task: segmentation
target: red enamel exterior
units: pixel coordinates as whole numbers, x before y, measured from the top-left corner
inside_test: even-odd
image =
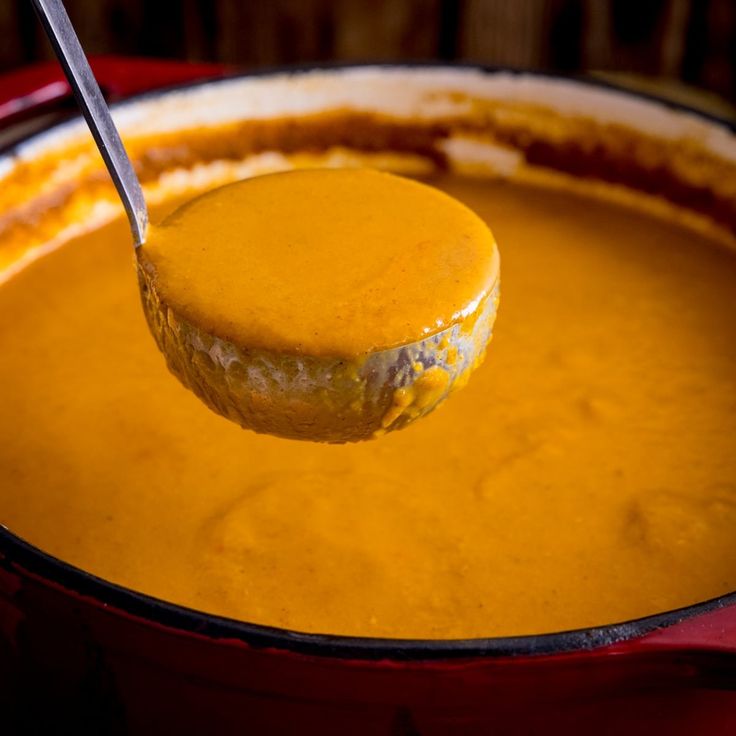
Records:
[[[188,82],[202,78],[221,76],[227,72],[228,68],[217,64],[191,64],[179,62],[108,56],[90,56],[89,61],[96,78],[107,99],[116,100],[158,88]],[[0,85],[0,126],[36,114],[40,111],[51,108],[72,97],[71,89],[57,61],[33,65],[3,76]]]
[[[271,632],[265,640],[234,624],[169,606],[166,613],[161,606],[85,576],[25,546],[0,527],[0,703],[4,733],[205,734],[405,734],[495,734],[643,734],[736,735],[736,594],[703,606],[616,628],[579,633],[574,637],[523,637],[517,640],[487,640],[469,648],[446,646],[442,651],[387,642],[377,650],[338,646],[340,639]],[[111,58],[94,60],[93,66],[105,87],[116,96],[224,73],[221,67]],[[7,76],[0,85],[0,122],[69,95],[51,64]]]

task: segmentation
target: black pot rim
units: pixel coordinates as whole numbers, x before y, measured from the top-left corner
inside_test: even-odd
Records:
[[[256,648],[271,648],[311,655],[344,659],[421,661],[457,658],[518,657],[560,654],[593,649],[639,637],[709,612],[736,605],[736,591],[703,602],[654,615],[614,624],[552,633],[517,636],[464,639],[401,639],[301,633],[297,631],[244,622],[195,610],[159,599],[107,581],[61,560],[25,541],[0,524],[0,566],[11,572],[28,572],[79,595],[155,624],[215,639],[237,640]],[[366,62],[345,64],[316,64],[305,66],[284,66],[233,74],[165,87],[130,97],[112,106],[121,107],[173,91],[226,82],[233,79],[322,70],[339,70],[366,66],[382,68],[470,69],[492,74],[502,72],[571,81],[582,85],[615,91],[662,105],[670,109],[687,112],[736,133],[736,124],[705,112],[646,93],[629,90],[603,80],[573,77],[544,72],[468,63],[408,62]],[[0,150],[0,155],[12,155],[17,146],[80,117],[74,113],[66,120],[57,121]]]

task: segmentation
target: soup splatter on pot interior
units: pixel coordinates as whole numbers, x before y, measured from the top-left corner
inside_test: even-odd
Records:
[[[129,235],[122,221],[88,234],[36,262],[0,288],[0,384],[3,388],[0,458],[5,480],[0,522],[46,551],[114,582],[184,605],[249,621],[307,631],[379,636],[447,638],[538,633],[615,622],[700,601],[736,588],[736,262],[733,253],[676,225],[617,206],[561,192],[506,183],[440,178],[432,181],[485,218],[504,247],[504,304],[497,322],[492,352],[466,388],[427,419],[378,441],[349,446],[320,445],[255,435],[215,415],[170,377],[143,320],[131,271]]]

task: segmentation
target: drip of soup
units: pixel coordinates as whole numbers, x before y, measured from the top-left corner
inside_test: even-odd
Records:
[[[0,288],[0,383],[3,392],[0,450],[4,486],[0,522],[46,551],[109,580],[179,604],[243,620],[305,631],[368,636],[449,638],[539,633],[616,622],[693,603],[736,589],[736,256],[672,222],[563,192],[506,183],[439,178],[431,183],[463,201],[490,224],[504,248],[504,301],[489,358],[466,387],[427,419],[379,440],[350,446],[319,445],[255,435],[212,413],[170,376],[141,315],[125,223],[119,222],[79,238],[33,264]]]

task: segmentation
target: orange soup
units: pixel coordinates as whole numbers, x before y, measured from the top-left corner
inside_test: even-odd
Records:
[[[126,225],[121,221],[82,236],[36,262],[0,287],[0,383],[3,387],[0,456],[4,479],[0,522],[42,549],[109,580],[176,603],[243,620],[305,631],[368,636],[448,638],[539,633],[616,622],[700,601],[736,589],[736,258],[733,253],[677,225],[612,204],[543,188],[447,177],[430,182],[468,205],[489,223],[503,250],[503,301],[487,360],[465,387],[430,416],[403,431],[349,447],[312,444],[253,434],[214,414],[170,376],[141,315]]]

